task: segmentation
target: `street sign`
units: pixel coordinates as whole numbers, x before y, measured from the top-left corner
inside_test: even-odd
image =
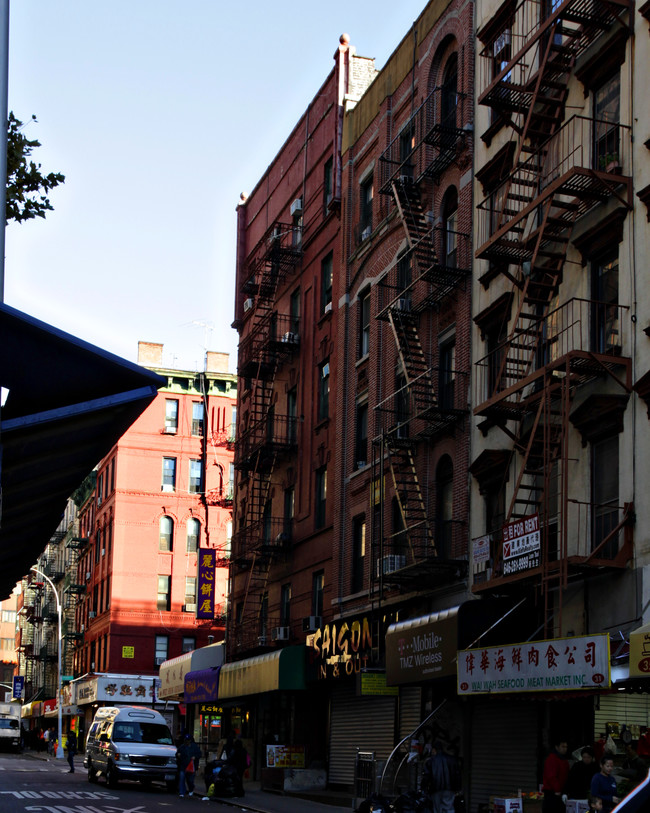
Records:
[[[23,699],[24,691],[24,683],[25,679],[24,676],[13,676],[13,697],[17,699]]]

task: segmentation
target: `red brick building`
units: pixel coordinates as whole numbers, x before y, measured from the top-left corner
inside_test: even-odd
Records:
[[[168,383],[97,467],[95,488],[79,512],[79,535],[73,542],[77,550],[77,579],[65,585],[66,601],[75,594],[81,596],[76,611],[76,634],[79,639],[74,658],[74,675],[96,672],[154,675],[164,660],[208,643],[208,634],[219,640],[224,636],[233,485],[232,448],[236,408],[235,395],[236,377],[227,371],[227,355],[207,352],[205,372],[197,373],[162,367],[162,345],[140,342],[138,362],[166,377]],[[217,550],[214,619],[197,621],[197,607],[201,599],[197,584],[197,549],[210,548]]]

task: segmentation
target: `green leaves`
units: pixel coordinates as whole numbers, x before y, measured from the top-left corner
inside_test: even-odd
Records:
[[[8,139],[7,150],[7,177],[6,222],[13,220],[20,222],[38,217],[44,218],[48,210],[54,210],[46,193],[65,181],[65,176],[60,173],[42,174],[41,166],[30,159],[33,150],[41,145],[38,140],[29,140],[22,131],[24,126],[10,111],[7,126]],[[31,120],[35,122],[36,117],[32,115]]]

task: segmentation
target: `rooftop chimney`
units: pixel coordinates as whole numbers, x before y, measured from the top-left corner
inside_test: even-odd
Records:
[[[212,351],[207,351],[205,358],[205,368],[206,372],[219,373],[228,373],[229,363],[229,353],[225,353]]]
[[[163,351],[163,344],[159,343],[139,341],[138,344],[138,364],[151,367],[162,367]]]

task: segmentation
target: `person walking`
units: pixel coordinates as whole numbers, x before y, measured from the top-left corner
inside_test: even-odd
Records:
[[[423,791],[431,797],[433,808],[433,813],[454,813],[456,792],[460,790],[461,783],[460,778],[460,771],[457,759],[453,756],[445,752],[444,747],[441,741],[437,740],[431,745],[431,755],[424,764],[421,786]]]
[[[613,758],[611,753],[605,752],[601,758],[600,763],[600,772],[594,775],[591,784],[591,795],[602,799],[602,807],[603,813],[610,813],[621,800],[617,795],[617,787],[615,779],[611,776],[613,768]]]
[[[566,808],[562,798],[569,775],[569,763],[566,757],[568,749],[568,742],[563,739],[558,739],[555,743],[553,749],[547,757],[544,763],[542,788],[544,796],[542,808],[543,813],[565,813]]]
[[[593,749],[588,746],[581,749],[581,759],[571,766],[565,788],[565,793],[569,799],[582,800],[588,798],[590,793],[591,781],[598,769],[595,759]]]
[[[177,759],[179,771],[179,797],[184,798],[186,791],[188,796],[193,796],[195,787],[195,777],[197,765],[200,755],[200,750],[198,746],[191,735],[186,734],[177,752]]]
[[[73,729],[70,729],[67,736],[67,740],[66,745],[68,753],[67,758],[70,768],[69,773],[75,773],[74,764],[74,757],[77,752],[77,742],[76,735]]]

